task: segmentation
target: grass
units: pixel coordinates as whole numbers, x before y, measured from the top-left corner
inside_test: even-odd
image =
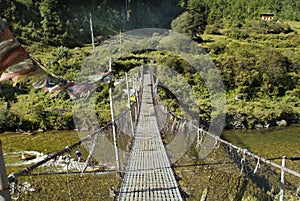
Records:
[[[70,145],[79,140],[78,134],[74,131],[51,131],[47,132],[38,132],[32,135],[28,135],[19,133],[11,133],[7,132],[7,133],[0,134],[0,139],[3,145],[3,152],[15,152],[27,150],[36,151],[44,153],[52,153],[57,151],[63,148],[68,145]]]
[[[202,165],[198,167],[182,167],[176,168],[176,172],[182,174],[182,181],[179,182],[182,188],[192,195],[186,200],[198,200],[207,191],[207,200],[235,200],[242,197],[246,200],[259,200],[261,191],[245,177],[240,176],[236,166],[232,165],[216,167],[215,165]],[[92,198],[96,193],[100,193],[101,200],[109,200],[109,183],[115,184],[116,179],[112,175],[108,176],[90,177],[81,178],[74,176],[70,179],[75,185],[70,193],[66,185],[67,179],[62,176],[56,177],[48,177],[47,179],[40,177],[32,178],[37,183],[43,180],[48,182],[39,184],[44,188],[41,192],[49,192],[44,195],[35,195],[39,199],[45,200],[58,199],[62,200],[62,195],[73,194],[74,198],[83,199]],[[50,131],[52,132],[37,133],[33,135],[28,135],[13,133],[6,133],[0,134],[0,140],[2,141],[4,153],[24,151],[25,150],[42,152],[43,153],[53,153],[64,148],[65,146],[70,145],[79,140],[76,131],[58,131],[60,132]],[[284,133],[277,136],[272,136],[270,142],[265,141],[266,137],[263,133],[255,136],[249,135],[243,139],[241,143],[248,143],[246,146],[249,150],[258,153],[264,153],[266,157],[281,155],[278,151],[285,150],[285,154],[291,154],[292,151],[297,149],[299,143],[295,138],[291,138],[287,135],[283,137]],[[258,37],[254,39],[251,35],[249,40],[238,40],[227,37],[223,35],[216,35],[206,34],[202,36],[206,42],[202,45],[206,47],[210,44],[220,40],[225,40],[229,42],[237,42],[246,45],[258,44],[262,46],[265,45],[271,45],[280,40],[275,38],[271,39],[273,35],[262,35],[272,40],[267,42]],[[50,54],[54,47],[41,47],[37,44],[28,48],[35,58],[44,62],[51,61],[54,57]],[[296,31],[300,31],[300,22],[289,22],[290,26]],[[77,51],[84,52],[91,52],[91,46],[86,46]],[[25,194],[23,200],[29,200],[33,197],[33,193]],[[229,135],[227,137],[231,137],[234,144],[239,144],[240,140]],[[7,173],[16,172],[17,168],[9,168]],[[292,167],[296,164],[287,163],[288,167]],[[9,164],[11,159],[6,158],[5,161]],[[77,50],[71,50],[75,55]],[[53,195],[50,199],[48,195]],[[299,152],[293,152],[298,155]],[[211,158],[212,161],[217,159]],[[219,192],[218,195],[213,193]],[[85,189],[88,187],[89,191]]]
[[[300,22],[294,21],[289,21],[285,22],[289,25],[290,25],[291,28],[299,33],[300,33]]]
[[[229,42],[240,42],[248,44],[253,44],[253,42],[262,45],[269,45],[267,46],[273,45],[270,43],[278,42],[282,42],[288,40],[287,38],[288,34],[265,34],[247,33],[249,34],[249,38],[244,40],[238,40],[233,38],[229,38],[225,36],[224,33],[231,29],[225,28],[224,29],[220,29],[220,31],[224,35],[204,34],[200,37],[202,37],[204,41],[203,46],[207,48],[207,45],[217,41],[223,40],[227,40]],[[300,22],[292,21],[288,21],[284,22],[287,23],[296,33],[300,33]],[[251,41],[248,40],[250,39]]]
[[[277,194],[268,196],[267,192],[257,187],[256,181],[244,175],[240,177],[240,171],[237,166],[231,159],[228,154],[222,146],[220,146],[204,159],[195,161],[190,158],[188,160],[182,159],[177,165],[175,169],[176,173],[182,177],[179,183],[184,192],[191,195],[187,199],[187,201],[197,200],[207,192],[206,196],[206,200],[234,200],[240,198],[251,200],[259,200],[263,197],[267,199]],[[76,200],[81,200],[86,198],[93,200],[95,196],[102,200],[109,200],[109,189],[110,185],[116,187],[118,179],[116,179],[115,174],[86,174],[81,178],[78,173],[67,176],[58,174],[42,175],[37,168],[31,176],[21,177],[19,183],[23,181],[27,181],[40,188],[40,192],[25,192],[20,200],[30,200],[34,199],[47,201],[54,198],[58,200],[68,200],[69,194]],[[267,157],[275,157],[284,153],[278,153],[281,149],[286,155],[290,154],[295,155],[300,154],[297,148],[299,143],[297,139],[299,126],[275,130],[277,134],[271,130],[253,131],[241,131],[238,135],[233,133],[238,131],[226,131],[226,139],[243,148],[246,148],[259,155]],[[3,145],[4,153],[15,151],[33,150],[46,153],[48,152],[53,153],[77,141],[78,137],[76,131],[53,131],[51,132],[37,133],[34,135],[26,135],[14,133],[5,133],[0,135]],[[262,176],[270,172],[262,165],[258,175]],[[274,179],[273,185],[279,184],[277,176],[272,173],[270,179]],[[291,168],[293,165],[287,160],[287,167]],[[13,169],[9,169],[8,173],[17,172]],[[242,157],[237,155],[233,157]],[[235,160],[239,162],[240,158]],[[252,158],[248,158],[250,162]],[[298,163],[297,160],[294,165]]]
[[[45,154],[54,153],[63,149],[67,146],[72,144],[79,140],[78,134],[74,131],[50,131],[48,132],[38,132],[32,135],[28,135],[19,133],[8,133],[10,132],[0,134],[0,139],[2,142],[3,150],[4,154],[13,152],[20,153],[24,151],[34,151],[39,152]],[[11,164],[17,162],[21,162],[21,154],[9,157],[5,155],[5,160],[6,164]],[[20,171],[24,166],[21,167],[17,166],[8,166],[7,170],[8,174]]]

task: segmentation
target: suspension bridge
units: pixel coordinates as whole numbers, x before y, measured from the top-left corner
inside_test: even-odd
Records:
[[[153,100],[153,85],[150,70],[145,67],[142,82],[136,104],[116,118],[116,122],[111,123],[86,137],[54,154],[47,155],[37,163],[25,168],[21,171],[8,176],[9,189],[12,199],[19,200],[129,200],[230,200],[300,200],[300,174],[286,167],[284,163],[279,164],[254,154],[245,149],[238,147],[178,117],[172,113],[160,103],[156,106]],[[162,136],[159,124],[164,124],[163,133],[172,133],[173,137],[177,135],[184,135],[184,133],[196,133],[192,147],[177,166],[171,163]],[[112,127],[115,123],[117,127],[117,139],[119,146],[117,152],[120,156],[120,160],[113,164],[106,164],[93,160],[93,155],[97,154],[95,147],[100,145],[105,139],[112,139]],[[204,159],[197,159],[197,149],[205,137],[211,139],[215,142],[215,147],[209,156]],[[135,129],[134,136],[130,136],[129,122],[130,114],[139,112],[135,118],[137,123]],[[89,144],[89,149],[78,156],[78,150],[83,150],[83,143]],[[122,146],[124,140],[123,135],[128,135],[130,146]],[[129,151],[129,157],[124,153],[121,161],[121,150]],[[119,170],[115,168],[116,163],[121,163]],[[107,154],[105,147],[99,148]],[[84,158],[87,160],[82,162],[80,158]]]
[[[141,104],[141,110],[135,136],[135,139],[122,187],[120,193],[119,200],[182,200],[178,187],[161,138],[154,109],[152,93],[152,85],[149,70],[144,74],[143,93]]]

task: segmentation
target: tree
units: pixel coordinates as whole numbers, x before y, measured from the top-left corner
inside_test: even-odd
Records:
[[[283,96],[287,90],[294,89],[295,85],[292,81],[289,74],[288,75],[288,70],[291,63],[288,58],[281,54],[280,52],[266,49],[266,50],[262,51],[256,64],[257,67],[262,75],[263,80],[262,90],[270,95],[272,95]]]
[[[171,26],[173,30],[186,35],[197,42],[202,42],[202,39],[200,35],[204,33],[206,25],[206,18],[204,14],[196,12],[192,13],[188,11],[187,11],[183,13],[174,20],[172,21]]]
[[[64,31],[64,26],[62,18],[63,18],[62,10],[63,4],[62,4],[57,0],[45,0],[40,3],[40,12],[42,19],[41,24],[43,32],[44,38],[44,43],[52,45],[56,45],[60,44],[61,41],[59,41],[61,35],[63,35],[65,30]]]
[[[202,42],[202,38],[199,36],[204,33],[206,25],[207,25],[207,14],[209,10],[206,3],[202,1],[194,0],[188,0],[187,2],[183,1],[180,1],[181,6],[187,11],[184,12],[175,19],[172,21],[171,25],[172,29],[180,33],[185,34],[189,37],[197,42]]]

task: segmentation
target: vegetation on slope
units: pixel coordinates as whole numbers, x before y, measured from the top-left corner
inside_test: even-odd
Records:
[[[89,1],[81,2],[74,0],[65,2],[56,0],[2,0],[0,7],[2,11],[1,15],[12,30],[14,34],[32,55],[43,62],[52,71],[66,79],[74,80],[79,69],[84,60],[91,50],[90,41],[89,14],[92,13],[95,38],[97,44],[120,31],[146,27],[172,28],[187,35],[204,47],[214,61],[222,76],[227,92],[227,128],[250,128],[277,125],[281,119],[291,123],[299,120],[300,111],[299,106],[300,91],[299,78],[299,57],[300,37],[298,33],[300,26],[298,22],[300,9],[298,3],[290,0],[279,1],[248,1],[244,0],[232,1],[228,0],[200,1],[193,0],[131,1],[130,5],[125,6],[125,1]],[[0,100],[0,130],[6,130],[20,128],[27,130],[40,128],[47,129],[70,129],[74,127],[72,118],[71,103],[67,94],[62,94],[56,98],[41,91],[35,90],[28,84],[24,83],[18,86],[12,86],[11,82],[1,83]],[[115,62],[113,68],[122,71],[127,70],[148,60],[154,59],[157,63],[170,66],[182,72],[195,91],[201,113],[200,117],[209,122],[211,109],[208,92],[200,75],[188,70],[189,66],[173,55],[156,51],[137,53],[121,59]],[[109,121],[108,90],[107,86],[99,86],[97,93],[99,102],[97,106],[99,118],[103,121]],[[276,19],[272,21],[264,21],[259,19],[259,15],[264,12],[271,12],[275,14]],[[165,99],[169,106],[175,108],[177,104],[165,95]],[[72,49],[78,45],[81,49]]]

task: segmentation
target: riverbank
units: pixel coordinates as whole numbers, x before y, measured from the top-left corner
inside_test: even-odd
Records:
[[[300,124],[293,124],[289,126],[279,127],[272,127],[268,129],[263,128],[261,129],[243,130],[239,129],[233,130],[224,130],[221,137],[235,145],[248,150],[253,153],[265,158],[276,158],[275,161],[280,164],[282,156],[290,157],[295,156],[300,156],[299,143],[300,145]],[[292,161],[288,159],[285,166],[289,168],[299,172],[300,170],[300,161],[298,160]]]
[[[222,133],[222,137],[232,143],[242,148],[248,149],[250,151],[264,157],[280,157],[283,155],[291,156],[292,155],[296,155],[300,156],[300,152],[298,146],[300,143],[300,124],[291,124],[291,125],[279,127],[280,126],[266,128],[252,129],[225,129]],[[18,159],[20,162],[22,152],[27,151],[35,151],[44,154],[54,153],[80,140],[78,133],[74,130],[63,130],[59,131],[55,131],[35,132],[31,135],[13,132],[0,133],[0,139],[3,145],[3,153],[20,153]],[[16,162],[16,157],[12,154],[11,158],[6,158],[8,164]],[[10,167],[15,170],[19,168],[14,167]]]
[[[280,128],[286,128],[290,126],[295,126],[300,125],[300,120],[298,119],[280,119],[282,118],[267,120],[259,120],[255,118],[255,120],[254,121],[252,116],[251,116],[236,114],[227,114],[226,116],[225,125],[223,130],[225,131],[236,130],[249,131],[254,130],[264,130]],[[33,136],[39,133],[50,133],[65,132],[70,133],[77,132],[77,130],[72,128],[76,126],[72,125],[70,130],[69,128],[57,130],[53,129],[43,129],[23,130],[18,127],[19,128],[13,128],[9,130],[5,131],[0,131],[0,137],[8,133],[13,133],[17,135],[26,136],[26,135],[31,136]],[[209,126],[209,122],[204,122],[203,127]]]
[[[247,197],[252,200],[258,200],[261,195],[267,196],[267,192],[262,192],[251,180],[244,176],[240,177],[240,170],[232,163],[212,163],[212,161],[220,161],[224,160],[224,154],[211,155],[203,161],[198,161],[200,165],[196,166],[185,164],[178,164],[179,166],[175,168],[176,172],[181,179],[179,183],[184,191],[191,196],[186,200],[199,200],[199,196],[201,197],[203,192],[208,191],[207,197],[212,199],[216,197],[220,199],[224,196],[234,197],[240,190],[244,192],[244,187],[246,190],[242,197]],[[284,127],[272,127],[268,129],[248,129],[224,130],[222,137],[228,141],[244,149],[246,149],[264,158],[277,158],[272,161],[280,164],[282,155],[291,156],[300,156],[299,144],[300,142],[300,125],[296,124]],[[16,133],[4,133],[0,134],[0,139],[2,140],[8,174],[15,173],[28,166],[11,166],[21,161],[21,154],[25,151],[36,151],[40,153],[49,154],[54,153],[75,142],[79,139],[77,132],[73,130],[71,131],[52,131],[38,132],[32,135]],[[93,174],[84,174],[87,175],[96,175],[102,178],[97,178],[98,186],[101,191],[101,198],[108,198],[109,194],[109,185],[117,186],[118,179],[114,178],[114,174],[105,175]],[[43,187],[47,186],[47,190],[54,188],[58,193],[61,188],[56,185],[62,177],[62,174],[58,177],[47,175],[48,184],[42,183]],[[286,160],[286,167],[300,172],[300,165],[299,161],[294,161]],[[70,180],[74,182],[84,183],[86,180],[80,177]],[[20,153],[16,159],[16,155],[7,153]],[[254,199],[257,193],[261,193],[257,199]],[[224,149],[216,148],[216,152]],[[73,179],[77,174],[71,174]],[[239,184],[247,182],[245,186]],[[44,187],[41,193],[46,192]],[[64,194],[57,193],[58,197]],[[94,179],[96,177],[91,177],[89,181]],[[227,187],[230,182],[230,188]],[[87,188],[86,185],[81,188]],[[31,194],[35,196],[40,194]]]
[[[227,130],[236,129],[240,129],[244,130],[247,129],[251,130],[256,129],[266,129],[274,127],[285,127],[296,124],[296,125],[300,123],[300,119],[293,119],[273,118],[269,120],[261,120],[251,117],[244,116],[232,114],[228,114],[226,120],[226,124],[225,129]]]
[[[227,113],[226,118],[226,129],[255,129],[285,126],[294,124],[298,124],[300,121],[300,110],[298,98],[292,94],[288,94],[283,97],[272,98],[264,96],[265,97],[259,97],[254,100],[250,100],[236,99],[231,92],[227,99],[226,110]]]

